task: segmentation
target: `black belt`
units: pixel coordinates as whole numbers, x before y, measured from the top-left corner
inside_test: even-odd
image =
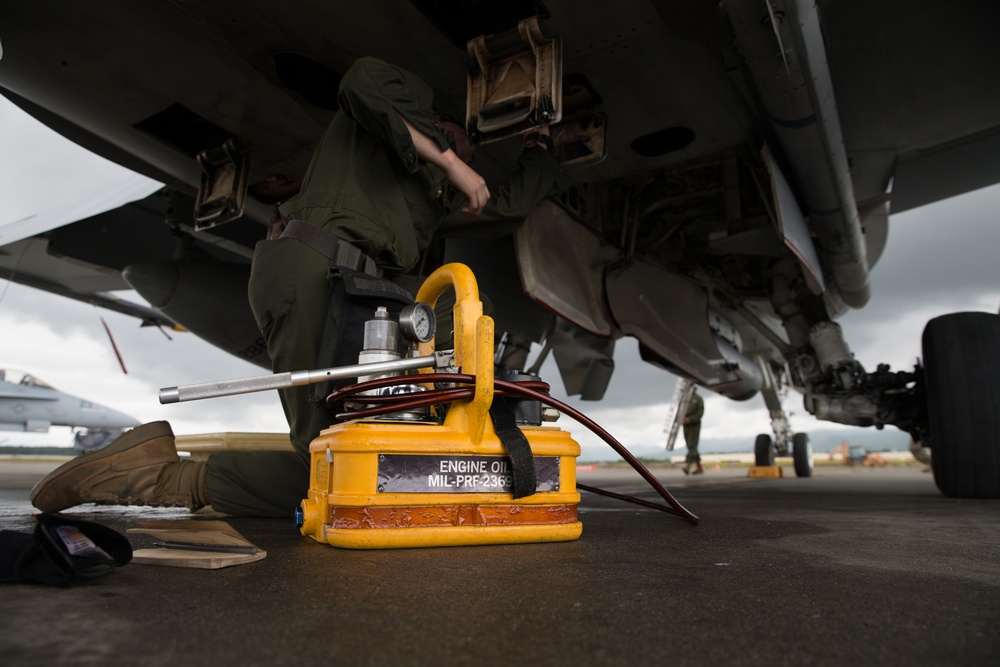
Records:
[[[361,252],[358,248],[326,231],[301,220],[289,220],[284,230],[280,236],[295,238],[305,243],[329,259],[334,265],[344,267],[376,277],[381,277],[381,271],[373,259]]]

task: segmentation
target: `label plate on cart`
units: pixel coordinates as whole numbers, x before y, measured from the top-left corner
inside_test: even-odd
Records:
[[[495,493],[510,492],[512,485],[510,457],[500,456],[417,455],[380,454],[378,462],[378,492],[383,493]],[[546,457],[534,457],[538,492],[559,490],[559,456]]]

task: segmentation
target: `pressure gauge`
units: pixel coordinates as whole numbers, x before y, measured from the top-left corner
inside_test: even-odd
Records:
[[[400,313],[399,323],[402,334],[408,339],[422,343],[427,343],[434,339],[436,331],[436,317],[433,309],[429,304],[422,302],[417,302],[403,308]]]

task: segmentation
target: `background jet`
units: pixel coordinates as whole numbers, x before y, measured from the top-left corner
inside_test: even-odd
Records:
[[[109,444],[125,430],[138,426],[140,422],[131,416],[85,399],[61,392],[35,376],[14,371],[0,370],[0,431],[45,432],[52,426],[66,426],[76,429],[87,429],[74,434],[74,449],[85,452],[95,450]]]

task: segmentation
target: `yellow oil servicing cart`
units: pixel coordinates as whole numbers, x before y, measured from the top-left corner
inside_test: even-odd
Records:
[[[416,302],[425,309],[415,317],[420,356],[434,354],[433,333],[419,332],[434,304],[449,286],[455,289],[454,326],[455,341],[454,362],[472,389],[453,389],[443,421],[406,410],[375,417],[361,417],[333,425],[310,444],[310,488],[298,514],[302,534],[337,547],[362,549],[495,544],[577,540],[583,529],[577,515],[576,461],[581,449],[566,431],[539,423],[518,423],[517,428],[527,441],[534,464],[534,492],[515,499],[512,458],[489,413],[495,397],[493,319],[484,316],[475,279],[470,269],[460,264],[448,264],[431,275],[419,291]],[[402,376],[417,397],[440,377],[422,374]],[[354,396],[354,402],[367,405],[376,389]]]

